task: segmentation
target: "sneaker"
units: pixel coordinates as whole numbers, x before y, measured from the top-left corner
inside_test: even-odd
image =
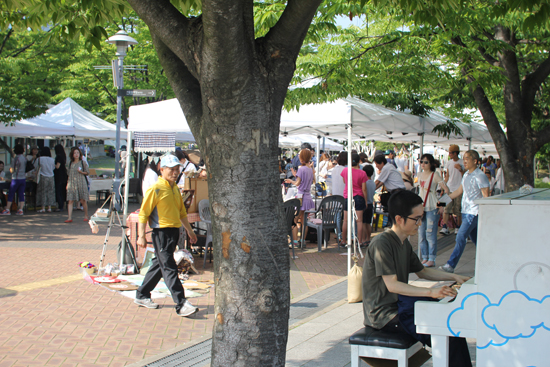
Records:
[[[24,214],[23,210],[18,210],[16,213],[16,215],[20,215],[20,216],[24,215]]]
[[[449,229],[445,227],[441,229],[440,232],[442,234],[446,235],[450,234],[449,230],[447,230]]]
[[[454,273],[454,268],[452,267],[447,263],[444,265],[439,267],[439,269],[444,271],[448,273]]]
[[[197,312],[198,312],[198,308],[194,306],[187,300],[185,300],[183,305],[179,311],[176,313],[180,316],[187,317],[192,315]]]
[[[134,303],[140,306],[152,309],[156,309],[160,306],[159,305],[153,302],[150,298],[145,298],[147,299],[136,299],[135,298]]]
[[[9,209],[4,209],[6,210],[3,210],[0,214],[1,215],[11,215],[11,213]]]

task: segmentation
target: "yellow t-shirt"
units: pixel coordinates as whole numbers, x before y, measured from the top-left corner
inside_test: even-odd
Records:
[[[145,194],[141,207],[139,215],[139,223],[146,223],[149,221],[150,228],[177,228],[181,227],[181,219],[186,218],[187,214],[184,203],[178,188],[175,184],[171,187],[170,183],[161,177],[159,177],[156,183],[149,188]]]

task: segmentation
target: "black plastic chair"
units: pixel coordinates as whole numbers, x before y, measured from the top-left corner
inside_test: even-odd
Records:
[[[201,223],[205,223],[207,228],[206,233],[206,238],[204,246],[204,260],[203,269],[206,265],[206,258],[210,252],[210,262],[212,262],[213,243],[212,242],[212,227],[209,199],[204,199],[199,202],[199,214],[201,221]]]
[[[302,228],[302,232],[307,226],[317,229],[318,245],[318,250],[320,253],[322,243],[324,243],[325,249],[329,234],[328,230],[336,229],[338,234],[340,230],[337,224],[338,215],[343,211],[345,202],[344,197],[339,195],[333,195],[323,199],[321,202],[317,211],[313,210],[305,211],[304,218],[304,224]],[[308,219],[308,214],[315,213],[315,218],[320,211],[321,213],[321,218]],[[302,246],[304,240],[302,235]]]
[[[292,199],[284,202],[283,204],[283,208],[285,211],[285,222],[287,226],[288,231],[288,235],[290,236],[292,247],[292,253],[293,259],[296,258],[294,250],[294,240],[292,232],[295,217],[299,214],[301,206],[300,199]]]

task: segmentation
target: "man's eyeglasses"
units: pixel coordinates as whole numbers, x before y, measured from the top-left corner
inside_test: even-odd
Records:
[[[413,220],[415,221],[415,225],[419,225],[421,222],[424,216],[424,215],[421,216],[416,218],[411,217],[407,217],[405,218]]]
[[[421,164],[430,164],[430,162],[428,161],[420,161]]]

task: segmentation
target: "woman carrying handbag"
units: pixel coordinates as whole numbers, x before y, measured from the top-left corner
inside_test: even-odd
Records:
[[[430,154],[423,154],[420,160],[421,171],[418,176],[419,188],[419,196],[423,199],[424,213],[420,227],[418,229],[418,239],[419,247],[421,251],[422,263],[425,267],[434,267],[437,253],[437,238],[440,210],[437,206],[437,198],[436,193],[438,185],[441,185],[445,192],[449,194],[449,190],[444,181],[436,171],[436,165],[434,157]]]

